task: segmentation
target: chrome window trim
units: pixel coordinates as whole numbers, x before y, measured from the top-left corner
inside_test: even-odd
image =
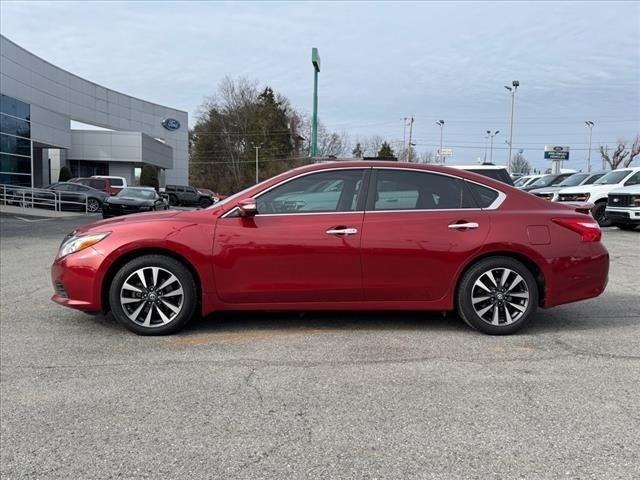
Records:
[[[308,175],[316,173],[322,173],[340,170],[365,170],[370,169],[373,167],[365,166],[354,167],[338,167],[329,169],[313,170],[309,172],[304,172],[291,178],[285,179],[253,196],[252,198],[256,199],[283,184]],[[293,213],[271,214],[263,214],[257,213],[256,216],[282,216],[287,215],[316,214],[326,214],[349,213],[363,212],[361,209],[360,211],[338,212],[309,212]],[[224,214],[219,218],[225,218],[239,208],[236,206]]]
[[[287,182],[315,173],[321,173],[340,170],[364,170],[368,169],[375,170],[396,170],[418,172],[444,176],[475,184],[492,190],[498,193],[498,197],[487,208],[478,208],[438,209],[417,209],[395,210],[360,210],[344,212],[310,212],[267,214],[262,214],[258,213],[256,216],[266,217],[312,215],[372,213],[429,212],[454,211],[473,211],[496,210],[503,203],[507,196],[504,192],[490,186],[471,180],[451,174],[447,173],[404,167],[370,166],[364,167],[356,166],[354,167],[338,167],[329,169],[315,170],[309,172],[305,172],[290,178],[283,180],[261,192],[252,198],[256,199],[275,188]],[[228,211],[219,218],[224,219],[239,210],[237,206]]]

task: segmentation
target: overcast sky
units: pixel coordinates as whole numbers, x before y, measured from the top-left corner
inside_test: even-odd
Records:
[[[595,121],[594,144],[615,142],[619,138],[632,139],[640,130],[640,2],[457,2],[250,3],[176,2],[17,2],[1,1],[1,33],[41,57],[80,76],[131,95],[188,111],[192,126],[202,98],[213,93],[222,76],[248,76],[286,95],[296,108],[310,112],[312,97],[311,47],[319,47],[322,62],[319,108],[321,120],[331,129],[347,132],[352,137],[379,134],[402,145],[404,116],[414,116],[414,141],[419,152],[438,147],[440,135],[436,120],[445,119],[444,144],[455,149],[454,163],[472,163],[484,154],[485,130],[501,130],[495,141],[494,162],[505,163],[510,100],[504,86],[517,78],[521,85],[516,98],[514,145],[539,167],[545,166],[542,153],[544,144],[571,145],[571,168],[584,168],[588,138],[585,120]]]

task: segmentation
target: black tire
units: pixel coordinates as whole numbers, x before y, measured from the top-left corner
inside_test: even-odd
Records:
[[[169,195],[169,205],[174,206],[178,206],[179,202],[177,196],[175,195]]]
[[[456,306],[458,313],[468,325],[486,334],[497,335],[511,334],[521,329],[531,318],[537,309],[538,301],[538,288],[535,278],[528,268],[518,261],[509,257],[496,256],[482,259],[468,269],[459,282],[456,294]],[[488,272],[495,270],[503,271],[507,268],[521,277],[517,287],[513,286],[517,277],[510,275],[504,283],[508,286],[511,278],[511,288],[518,288],[512,295],[528,293],[528,300],[525,306],[520,303],[521,299],[512,298],[508,296],[509,292],[504,295],[500,295],[501,278],[496,278],[496,285],[488,285],[490,289],[496,289],[496,293],[487,293],[492,298],[482,303],[475,302],[481,312],[487,306],[492,305],[495,299],[498,304],[498,324],[493,324],[480,316],[474,307],[472,300],[474,292],[482,292],[477,285],[476,282]],[[505,308],[516,313],[517,318],[511,323],[507,322]],[[514,302],[525,310],[517,316],[519,311],[513,307]],[[493,308],[488,312],[494,312]],[[499,302],[504,299],[503,303]]]
[[[639,227],[637,225],[621,224],[615,224],[615,226],[622,230],[628,231],[632,231],[637,229],[635,228]]]
[[[596,203],[592,210],[592,215],[598,223],[600,227],[608,227],[612,225],[612,221],[608,218],[606,214],[606,209],[607,203],[606,201],[602,201]]]
[[[206,208],[212,205],[212,201],[209,199],[205,197],[201,198],[200,198],[198,203],[201,208]]]
[[[183,328],[194,316],[198,302],[196,284],[190,271],[178,260],[162,255],[152,254],[142,256],[131,260],[121,267],[115,275],[109,287],[109,301],[112,313],[118,322],[128,329],[140,335],[165,335],[177,332]],[[168,323],[144,326],[131,319],[120,301],[121,289],[130,276],[142,268],[157,267],[175,276],[179,282],[178,286],[182,288],[182,302],[180,310]],[[149,301],[139,301],[146,304],[142,311],[143,317],[146,308],[153,308]],[[136,308],[139,303],[132,303]]]

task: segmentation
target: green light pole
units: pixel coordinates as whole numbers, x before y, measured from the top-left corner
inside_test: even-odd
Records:
[[[313,104],[312,127],[311,150],[311,157],[314,158],[317,156],[317,135],[318,121],[317,117],[318,99],[318,74],[320,70],[320,57],[317,48],[312,48],[312,63],[314,67],[314,81]]]

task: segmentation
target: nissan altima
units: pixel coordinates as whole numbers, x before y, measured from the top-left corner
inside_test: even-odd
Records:
[[[395,310],[454,311],[470,326],[489,335],[515,333],[534,317],[537,308],[548,308],[601,295],[607,283],[609,255],[601,240],[601,229],[584,208],[549,202],[492,179],[466,171],[432,165],[358,161],[317,164],[285,172],[202,210],[147,213],[101,221],[75,230],[64,239],[51,269],[55,303],[90,312],[112,311],[115,318],[127,328],[143,336],[178,332],[192,317],[227,310]]]

